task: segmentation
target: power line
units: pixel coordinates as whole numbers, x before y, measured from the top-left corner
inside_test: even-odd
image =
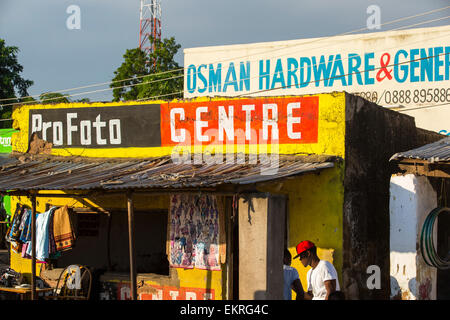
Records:
[[[436,18],[438,19],[429,20],[422,22],[411,25],[405,27],[401,27],[389,30],[392,31],[401,30],[407,27],[412,27],[425,24],[442,20],[448,19],[450,16],[445,16],[447,17]]]
[[[163,75],[164,74],[176,72],[183,70],[185,69],[181,68],[179,69],[175,69],[167,71],[152,74],[148,74],[125,79],[121,80],[117,80],[101,83],[89,85],[73,88],[63,90],[53,91],[49,91],[49,93],[59,93],[78,90],[80,89],[84,89],[99,86],[115,83],[138,79],[151,76]],[[40,97],[40,95],[31,95],[33,96],[29,96],[17,98],[10,98],[0,99],[0,101],[13,100],[31,98]],[[120,87],[115,87],[111,89],[115,89]],[[170,79],[172,78],[167,78]]]
[[[121,86],[120,87],[108,88],[96,90],[85,92],[78,93],[70,95],[63,95],[63,96],[46,99],[45,98],[42,102],[50,101],[59,99],[64,98],[70,98],[70,97],[82,95],[95,93],[113,90],[116,89],[125,88],[143,85],[174,79],[183,77],[183,75],[182,75],[174,77],[161,79],[134,84]],[[38,103],[35,101],[26,101],[24,102],[19,102],[6,104],[2,105],[2,107],[9,106],[31,104]]]
[[[106,82],[89,85],[78,87],[61,90],[53,91],[48,92],[57,93],[68,92],[93,87],[131,80],[138,79],[145,77],[150,75],[144,75],[125,79]],[[384,26],[395,23],[434,13],[448,9],[450,6],[439,8],[422,13],[409,16],[397,19],[380,24],[380,26]],[[346,35],[361,31],[368,30],[368,27],[366,27],[342,33],[332,36],[320,38],[305,43],[301,43],[292,47],[294,47],[312,43],[314,42],[323,41],[334,37]],[[187,68],[184,67],[182,68],[175,69],[168,71],[152,74],[150,74],[154,76],[169,73],[183,71]],[[22,99],[39,97],[41,95],[33,95],[24,97],[16,98],[10,98],[0,99],[0,101],[4,101]],[[249,57],[252,55],[245,55],[245,56],[219,60],[215,62],[220,62],[229,61]],[[265,51],[257,54],[267,54],[267,53],[284,49],[285,48],[276,48],[276,49]],[[444,18],[426,21],[420,24],[428,23],[433,21],[442,20]],[[403,28],[418,25],[418,24],[402,27]],[[86,92],[90,93],[101,92],[99,91]],[[168,78],[169,80],[173,78]],[[115,88],[111,89],[114,90]]]
[[[144,85],[159,82],[166,81],[183,77],[183,75],[173,77],[160,79],[135,84],[125,85],[118,87],[102,89],[84,92],[79,93],[70,95],[66,95],[59,97],[57,97],[46,99],[43,102],[55,100],[62,98],[67,98],[75,96],[83,95],[100,92],[123,88],[130,88],[136,86]],[[350,73],[334,77],[319,79],[312,81],[307,82],[307,84],[314,82],[318,82],[332,79],[339,78],[349,75],[356,74],[368,71],[372,71],[386,67],[388,67],[431,58],[436,56],[427,56],[428,57],[411,60],[408,60],[398,64],[394,64],[382,67],[375,68],[367,70],[363,70],[358,72]],[[288,88],[294,86],[294,85],[278,87],[274,88],[251,92],[245,93],[248,94],[257,93],[275,90]],[[2,105],[5,106],[10,106],[19,105],[30,104],[37,103],[34,101],[28,101],[26,102],[19,102]],[[158,97],[174,95],[180,93],[184,93],[184,89],[183,91],[176,92],[158,96]],[[341,61],[349,58],[342,58],[340,59],[336,59],[336,61]],[[250,78],[252,79],[257,78],[262,76],[257,76]],[[146,98],[144,98],[137,101],[145,101]],[[152,99],[153,101],[154,97],[149,97],[148,100]],[[438,56],[445,55],[445,53],[437,55]],[[382,51],[386,50],[384,47]],[[318,66],[315,63],[314,66]],[[271,75],[272,73],[268,74]]]
[[[315,82],[319,82],[327,80],[336,79],[337,79],[350,75],[356,74],[360,74],[367,71],[373,71],[382,69],[395,66],[401,65],[417,61],[425,60],[428,59],[444,55],[449,55],[450,53],[441,53],[441,54],[410,60],[404,61],[396,64],[392,64],[371,69],[365,69],[361,71],[349,73],[337,76],[327,78],[311,80],[311,81],[306,82],[304,83],[310,85],[308,84]],[[245,93],[246,94],[237,95],[237,97],[241,97],[246,95],[249,94],[254,94],[271,91],[276,90],[289,88],[293,86],[295,86],[295,84],[288,85],[275,88],[261,90]]]

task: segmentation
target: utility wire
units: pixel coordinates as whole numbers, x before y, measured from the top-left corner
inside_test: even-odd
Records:
[[[342,75],[322,79],[318,79],[306,82],[308,85],[313,82],[319,82],[327,80],[336,79],[341,78],[348,75],[359,74],[368,71],[374,71],[380,69],[408,63],[432,58],[438,56],[445,55],[449,53],[442,53],[442,54],[420,58],[412,60],[408,60],[397,64],[393,64],[386,66],[381,66],[376,68],[349,73]],[[158,79],[153,81],[149,81],[136,84],[120,86],[120,87],[102,89],[74,94],[70,95],[65,95],[61,97],[57,97],[46,99],[45,98],[43,102],[76,96],[99,92],[102,92],[116,89],[123,88],[131,87],[169,80],[166,78],[162,79]],[[237,97],[245,96],[245,95],[258,93],[267,92],[280,89],[284,89],[289,88],[297,84],[292,85],[284,86],[256,91],[246,93],[241,95],[237,95]],[[28,101],[26,102],[19,102],[15,103],[5,104],[1,107],[9,106],[29,104],[36,103],[35,101]],[[158,96],[157,97],[168,96],[177,94],[185,92],[183,91],[176,92]],[[170,79],[174,79],[183,77],[183,75],[178,76],[169,78]],[[155,97],[149,97],[148,100],[154,100]],[[145,98],[137,101],[146,101]],[[256,78],[261,76],[256,76]],[[385,49],[381,50],[384,51]]]
[[[127,81],[141,78],[152,75],[160,75],[168,73],[183,71],[187,68],[184,67],[183,68],[175,69],[168,71],[152,74],[139,76],[125,79],[121,80],[117,80],[89,85],[78,87],[61,90],[53,91],[48,92],[54,93],[58,93],[71,91],[110,84],[114,83]],[[448,9],[450,6],[446,6],[438,9],[431,10],[426,12],[405,17],[397,19],[384,23],[380,24],[380,26],[384,26],[395,23],[434,13]],[[368,27],[365,27],[332,36],[320,38],[313,40],[309,42],[299,44],[296,46],[303,46],[303,45],[319,41],[323,41],[333,37],[347,35],[357,32],[361,31],[368,30]],[[0,99],[0,101],[4,101],[22,99],[39,97],[41,95],[34,95],[30,96],[16,98],[10,98]],[[252,55],[246,55],[241,57],[235,57],[223,60],[219,60],[215,62],[220,62],[229,61],[249,57]],[[257,54],[267,54],[268,52],[277,51],[285,48],[278,48],[266,51]],[[442,18],[419,23],[421,24],[444,19]],[[91,91],[94,92],[101,92],[99,91]],[[413,26],[418,25],[418,24],[414,24]],[[169,80],[173,78],[168,78]],[[111,89],[114,90],[115,88]]]
[[[111,88],[102,89],[68,95],[64,95],[60,97],[57,97],[45,99],[41,102],[45,102],[65,98],[82,95],[107,91],[123,88],[130,88],[136,86],[144,85],[153,83],[160,82],[183,77],[185,75],[180,75],[173,77],[160,79],[134,84]],[[367,70],[363,70],[358,72],[346,74],[329,78],[319,79],[307,82],[307,84],[318,81],[323,81],[333,79],[340,78],[347,75],[356,74],[368,71],[372,71],[383,68],[407,63],[420,60],[427,59],[431,58],[436,56],[428,56],[428,57],[412,60],[408,60],[398,64],[394,64],[382,67],[375,68]],[[251,92],[246,93],[245,95],[262,92],[275,90],[288,88],[294,86],[294,85],[278,87],[274,88]],[[18,102],[14,103],[4,104],[3,107],[8,106],[30,104],[39,103],[35,101],[27,101],[25,102]],[[177,94],[185,92],[183,91],[176,92],[163,95],[156,97],[168,96]],[[338,61],[347,60],[348,58],[335,59]],[[148,100],[154,100],[154,97],[149,97]],[[262,76],[257,76],[250,78],[253,79],[257,78]],[[146,98],[137,100],[140,101],[145,101]],[[384,49],[380,51],[385,51],[387,49],[383,48]],[[444,54],[435,55],[440,56]],[[314,66],[318,66],[315,63]],[[275,74],[270,73],[269,75]]]
[[[350,75],[356,74],[360,74],[367,71],[374,71],[382,69],[414,62],[428,59],[444,55],[449,55],[450,53],[441,53],[441,54],[414,59],[401,62],[384,66],[376,67],[378,68],[365,69],[361,71],[349,73],[337,76],[327,78],[312,80],[304,83],[309,85],[310,84],[314,82],[320,82],[333,79],[337,79]],[[235,96],[237,97],[241,97],[250,94],[254,94],[276,90],[289,88],[295,86],[295,84],[290,84],[292,85],[287,85],[279,87],[274,88],[266,89],[250,92],[243,94]]]

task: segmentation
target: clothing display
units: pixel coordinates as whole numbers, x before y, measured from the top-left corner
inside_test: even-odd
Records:
[[[71,249],[74,243],[75,238],[68,211],[68,207],[64,206],[55,211],[53,219],[53,228],[54,242],[56,246],[56,251],[62,251],[66,250]]]
[[[74,246],[75,238],[67,206],[61,207],[53,207],[43,213],[36,213],[36,256],[37,262],[44,262],[49,259],[54,259],[61,256],[61,251],[69,250]],[[14,252],[19,254],[24,258],[31,259],[32,250],[31,237],[31,227],[32,213],[31,209],[18,203],[11,226],[6,235],[6,240],[11,243],[11,248]]]
[[[219,255],[219,214],[216,197],[208,195],[172,195],[170,202],[170,255],[171,267],[184,268],[194,268],[212,270],[220,270]]]

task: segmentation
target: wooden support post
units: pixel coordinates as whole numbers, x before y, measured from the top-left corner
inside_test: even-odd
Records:
[[[31,294],[31,300],[36,300],[36,245],[36,197],[33,193],[31,196],[32,209],[31,224],[31,241],[32,247],[31,264],[32,268],[31,285],[32,289]]]
[[[132,192],[127,192],[128,221],[129,245],[130,269],[131,292],[131,296],[132,300],[137,300],[137,277],[136,273],[135,254],[134,231],[134,210],[133,205]]]

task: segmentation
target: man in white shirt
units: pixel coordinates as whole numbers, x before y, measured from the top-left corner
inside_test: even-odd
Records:
[[[294,290],[296,294],[296,300],[303,300],[304,296],[304,291],[300,281],[298,272],[295,268],[291,267],[291,263],[292,257],[289,250],[285,249],[284,254],[283,262],[284,282],[283,296],[284,300],[292,300],[292,290]]]
[[[317,255],[317,247],[310,241],[306,240],[299,243],[296,248],[297,254],[294,258],[300,257],[299,258],[304,267],[311,266],[311,268],[307,273],[308,292],[305,295],[305,299],[322,300],[328,300],[329,295],[333,292],[340,291],[340,287],[336,270],[330,262],[324,260],[320,260]]]

